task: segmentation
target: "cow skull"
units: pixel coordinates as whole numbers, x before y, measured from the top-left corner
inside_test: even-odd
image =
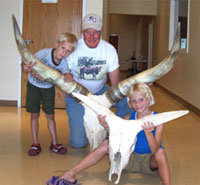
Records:
[[[136,137],[138,133],[142,130],[142,126],[145,122],[149,121],[154,123],[155,126],[165,123],[173,119],[175,119],[188,113],[189,111],[188,110],[176,111],[167,112],[154,115],[149,115],[141,118],[137,120],[125,120],[117,116],[105,106],[97,102],[90,98],[80,94],[74,93],[72,94],[79,99],[90,108],[98,115],[106,116],[105,120],[107,123],[109,127],[109,156],[111,165],[109,175],[109,180],[111,181],[112,174],[116,174],[119,176],[118,177],[115,183],[116,184],[118,183],[121,175],[122,170],[127,166],[129,159],[130,155],[134,150],[136,142]]]
[[[147,83],[153,82],[160,78],[170,71],[174,65],[176,57],[179,52],[180,46],[180,24],[178,27],[176,35],[170,55],[164,59],[157,65],[149,69],[129,78],[122,81],[117,85],[108,89],[103,95],[96,96],[89,92],[86,88],[74,81],[70,82],[64,82],[64,75],[53,69],[45,65],[39,60],[30,52],[23,39],[16,21],[14,14],[12,17],[13,21],[13,25],[15,37],[18,49],[25,64],[32,62],[37,63],[32,67],[32,72],[39,76],[44,80],[48,82],[52,83],[65,92],[69,94],[76,93],[82,94],[91,97],[97,101],[102,103],[108,108],[115,104],[119,101],[124,97],[125,97],[128,90],[135,82],[136,80],[140,82]],[[83,104],[85,111],[84,120],[84,124],[89,143],[92,151],[102,142],[106,135],[105,129],[100,125],[98,120],[96,114]]]

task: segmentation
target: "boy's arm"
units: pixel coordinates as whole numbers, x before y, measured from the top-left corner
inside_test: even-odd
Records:
[[[155,138],[153,135],[152,131],[154,130],[154,126],[153,123],[149,122],[145,123],[144,122],[143,128],[148,142],[150,149],[153,155],[156,152],[160,146],[161,141],[162,137],[163,129],[164,129],[164,125],[162,124],[156,127]]]

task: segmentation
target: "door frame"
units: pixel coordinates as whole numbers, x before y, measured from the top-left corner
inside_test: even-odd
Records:
[[[19,75],[18,84],[18,91],[17,106],[18,108],[21,107],[21,80],[22,76],[21,71],[21,65],[19,65],[18,74],[19,74],[18,77]],[[24,6],[23,0],[20,0],[20,19],[18,23],[19,24],[19,28],[22,34],[23,29],[22,31],[23,15],[23,4]],[[86,1],[88,0],[82,0],[82,17],[84,17],[86,13]],[[20,55],[18,63],[21,64],[22,59]]]

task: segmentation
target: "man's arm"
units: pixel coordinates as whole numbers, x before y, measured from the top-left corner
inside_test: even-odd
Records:
[[[111,86],[114,86],[118,84],[120,80],[120,72],[118,67],[117,69],[116,69],[113,71],[109,73],[109,77],[111,84]]]

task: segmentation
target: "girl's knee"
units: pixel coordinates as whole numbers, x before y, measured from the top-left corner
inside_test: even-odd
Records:
[[[102,152],[106,154],[109,153],[109,143],[108,139],[105,139],[100,146],[100,148],[102,151]]]
[[[159,163],[159,162],[167,159],[167,157],[164,149],[160,148],[159,148],[154,155],[156,161]]]

